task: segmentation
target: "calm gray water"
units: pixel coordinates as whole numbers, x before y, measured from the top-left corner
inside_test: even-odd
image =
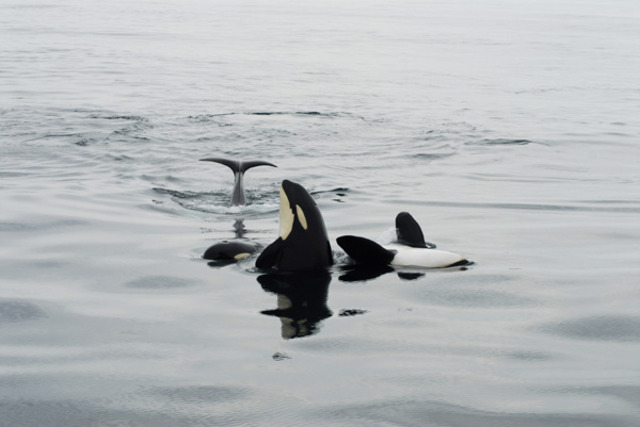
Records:
[[[0,0],[0,426],[86,426],[341,425],[418,426],[640,426],[640,4],[636,0],[474,1],[158,1]],[[266,245],[278,235],[278,186],[285,177],[303,184],[315,197],[324,217],[338,262],[346,261],[334,239],[344,233],[375,238],[389,230],[398,211],[408,210],[422,225],[427,239],[477,262],[471,268],[388,274],[366,281],[348,281],[339,266],[331,271],[330,284],[316,296],[288,296],[301,312],[289,318],[272,315],[287,299],[262,288],[251,259],[227,267],[211,267],[199,256],[211,243],[234,237],[236,220],[244,221],[244,238]],[[251,169],[245,176],[250,207],[228,208],[233,175],[223,166],[197,161],[206,156],[264,159],[280,167]]]

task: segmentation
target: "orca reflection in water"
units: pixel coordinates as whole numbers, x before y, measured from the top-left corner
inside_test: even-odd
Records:
[[[322,216],[314,200],[301,185],[284,179],[280,189],[280,235],[275,241],[265,248],[256,261],[256,267],[260,269],[275,269],[281,272],[321,271],[333,264],[333,256]]]
[[[441,268],[457,266],[463,266],[471,264],[467,259],[460,255],[451,252],[435,249],[435,245],[425,242],[421,228],[409,213],[401,212],[396,218],[396,227],[397,241],[384,246],[363,237],[346,235],[338,237],[337,244],[358,264],[377,267],[386,266],[433,268]]]
[[[283,339],[289,339],[302,337],[314,334],[318,331],[318,325],[320,321],[332,316],[332,311],[327,307],[328,290],[331,279],[331,275],[326,271],[323,272],[299,273],[272,273],[259,276],[257,280],[265,291],[277,294],[277,309],[265,310],[261,314],[279,317],[281,321],[281,335]]]
[[[242,206],[247,204],[245,194],[243,181],[244,173],[250,168],[258,166],[268,166],[277,167],[277,166],[269,162],[257,160],[251,161],[239,161],[222,158],[204,158],[199,161],[206,161],[218,163],[229,167],[234,173],[235,180],[231,198],[231,206]]]

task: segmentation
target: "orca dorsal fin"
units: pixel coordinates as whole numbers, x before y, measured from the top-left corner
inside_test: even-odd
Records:
[[[386,249],[374,241],[358,236],[346,235],[337,238],[337,243],[356,263],[374,265],[389,265],[395,256],[396,252],[391,250]]]
[[[400,212],[396,218],[396,229],[398,242],[405,245],[418,248],[434,248],[437,246],[432,243],[425,242],[423,233],[417,221],[407,212]]]

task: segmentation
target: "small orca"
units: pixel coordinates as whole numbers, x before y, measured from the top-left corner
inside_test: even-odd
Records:
[[[222,158],[204,158],[199,161],[207,161],[222,164],[229,167],[234,173],[235,180],[232,194],[231,203],[232,206],[241,206],[246,205],[246,199],[243,182],[243,178],[245,171],[253,167],[262,165],[276,167],[274,164],[264,161],[257,160],[251,161],[239,161]]]
[[[236,236],[236,240],[225,240],[212,245],[203,253],[202,258],[210,261],[208,265],[214,267],[220,267],[231,264],[244,259],[255,253],[261,246],[246,240],[241,240],[246,232],[243,218],[235,219],[233,226]]]
[[[202,256],[203,259],[221,261],[229,261],[229,263],[241,260],[255,253],[257,249],[256,245],[248,242],[235,240],[231,241],[224,240],[226,241],[219,242],[209,247]]]
[[[396,218],[396,227],[397,241],[393,243],[383,246],[371,240],[362,237],[347,235],[338,237],[337,244],[358,264],[372,266],[385,266],[383,265],[429,268],[438,268],[469,265],[469,261],[460,255],[451,252],[435,249],[435,245],[425,242],[421,228],[412,216],[406,212],[401,212]]]
[[[322,270],[333,264],[333,257],[324,222],[321,214],[314,200],[301,185],[284,179],[280,189],[280,205],[279,209],[280,217],[280,235],[274,242],[267,246],[257,259],[255,264],[258,269],[276,269],[281,272],[297,272],[315,270]]]

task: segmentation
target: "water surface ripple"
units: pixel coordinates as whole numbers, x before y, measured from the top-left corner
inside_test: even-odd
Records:
[[[0,424],[10,426],[210,426],[214,425],[630,427],[640,425],[640,245],[640,32],[640,7],[637,1],[473,1],[259,2],[159,0],[97,4],[78,0],[0,0]],[[234,264],[208,263],[199,256],[214,242],[236,238],[264,246],[277,237],[279,184],[285,177],[308,188],[324,216],[337,265],[315,282],[289,287],[255,270],[253,256]],[[475,261],[471,267],[436,270],[355,270],[334,240],[344,233],[379,239],[389,236],[399,211],[409,211],[422,226],[426,239]],[[197,160],[213,156],[270,161],[279,167],[251,169],[244,178],[249,206],[230,207],[233,174],[224,166]]]

